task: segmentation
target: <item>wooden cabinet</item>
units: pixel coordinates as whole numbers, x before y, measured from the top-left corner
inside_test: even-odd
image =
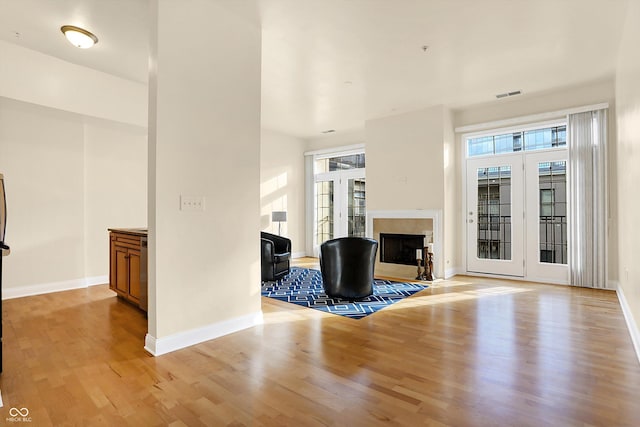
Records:
[[[132,303],[146,312],[148,304],[147,291],[147,233],[145,229],[109,229],[110,235],[110,289],[116,292],[118,296]]]

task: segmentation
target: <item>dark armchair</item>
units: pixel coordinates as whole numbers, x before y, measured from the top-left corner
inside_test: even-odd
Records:
[[[289,273],[290,269],[291,247],[291,240],[287,238],[265,232],[261,232],[261,275],[262,281],[274,281],[279,279]]]
[[[372,239],[356,237],[347,237],[329,240],[323,243],[320,248],[320,264],[324,287],[326,295],[351,300],[363,299],[373,293],[374,268],[378,242]]]

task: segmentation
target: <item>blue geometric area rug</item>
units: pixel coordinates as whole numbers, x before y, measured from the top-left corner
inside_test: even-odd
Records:
[[[357,301],[351,301],[327,296],[324,291],[321,272],[317,270],[296,267],[292,267],[290,273],[278,281],[262,283],[262,296],[311,308],[356,319],[365,317],[428,287],[424,285],[398,282],[380,279],[374,279],[374,294],[364,299]]]

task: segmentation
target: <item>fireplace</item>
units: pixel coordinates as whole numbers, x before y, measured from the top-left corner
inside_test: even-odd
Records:
[[[416,250],[424,248],[424,243],[425,235],[407,234],[380,233],[380,262],[395,264],[412,265],[416,265]]]
[[[446,261],[442,251],[443,247],[442,224],[441,218],[443,213],[439,210],[373,210],[367,211],[367,236],[378,241],[380,256],[376,260],[375,273],[384,276],[412,279],[416,276],[416,250],[428,244],[432,245],[433,259],[433,271],[434,277],[444,277]],[[391,234],[410,235],[418,236],[418,240],[412,244],[405,244],[403,262],[393,261],[382,261],[384,251],[387,258],[387,242],[385,242],[383,251],[382,239],[381,234],[387,235]]]

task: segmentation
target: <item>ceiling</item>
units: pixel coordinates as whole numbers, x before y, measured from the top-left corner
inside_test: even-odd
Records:
[[[526,96],[612,77],[615,71],[618,49],[628,0],[212,0],[242,13],[257,3],[262,29],[262,120],[265,127],[303,138],[316,137],[329,128],[340,132],[364,127],[365,120],[441,104],[454,109],[481,103],[506,101],[496,99],[495,94],[519,90]],[[149,9],[147,0],[0,0],[0,39],[68,61],[143,83],[147,82]],[[76,49],[66,42],[59,28],[66,24],[87,28],[98,36],[100,42],[90,50]]]

